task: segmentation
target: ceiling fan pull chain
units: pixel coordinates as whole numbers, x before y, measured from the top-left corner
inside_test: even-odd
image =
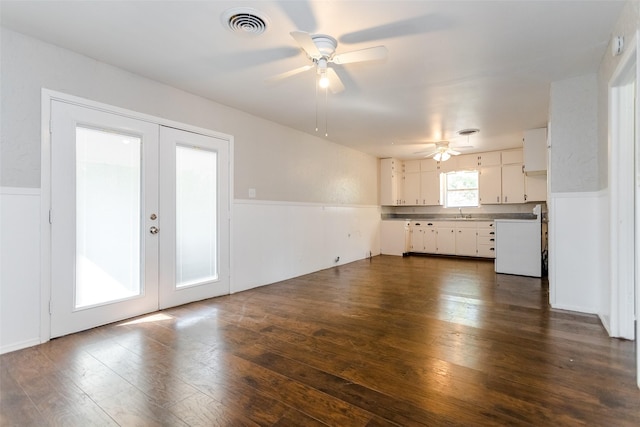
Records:
[[[328,137],[328,91],[325,87],[325,137]]]
[[[315,114],[315,131],[318,132],[318,90],[319,82],[317,77],[316,76],[315,96],[315,104],[316,109]]]

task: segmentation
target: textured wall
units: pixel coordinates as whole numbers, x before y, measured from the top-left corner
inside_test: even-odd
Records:
[[[608,175],[608,94],[609,82],[623,55],[615,56],[611,55],[611,39],[609,45],[601,62],[598,74],[598,165],[599,174],[598,188],[603,189],[607,187]],[[640,2],[636,1],[627,1],[621,14],[612,32],[612,36],[622,36],[628,47],[632,40],[633,40],[640,25]]]
[[[40,188],[41,100],[41,88],[46,88],[108,104],[233,135],[235,139],[234,180],[236,198],[247,198],[249,188],[256,188],[257,199],[284,201],[377,205],[377,160],[373,157],[298,131],[273,123],[74,53],[3,28],[1,35],[0,53],[2,62],[1,96],[1,159],[0,186]]]
[[[598,103],[597,78],[596,74],[590,74],[552,83],[551,90],[549,115],[550,127],[549,138],[551,147],[549,180],[551,192],[585,192],[597,190],[599,181],[598,160]]]

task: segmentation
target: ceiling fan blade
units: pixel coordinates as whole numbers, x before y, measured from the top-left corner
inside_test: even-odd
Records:
[[[333,68],[327,68],[327,76],[329,80],[329,87],[332,93],[336,94],[342,92],[345,88],[341,80]]]
[[[379,40],[413,35],[446,29],[451,27],[452,23],[451,19],[441,15],[430,14],[429,14],[406,19],[346,34],[339,38],[339,42],[346,44],[368,42]]]
[[[447,151],[449,154],[456,156],[461,154],[461,153],[455,150],[449,148]]]
[[[440,152],[437,149],[436,151],[426,152],[427,151],[423,152],[413,153],[415,154],[419,154],[428,153],[423,156],[426,158],[428,158],[432,157],[438,153]]]
[[[294,28],[304,28],[313,32],[317,30],[317,21],[311,4],[311,0],[298,0],[294,1],[287,0],[283,1],[279,1],[275,2],[289,19],[293,25]]]
[[[303,49],[311,58],[318,59],[322,57],[322,55],[315,44],[310,34],[305,32],[299,31],[295,31],[290,33],[290,34]]]
[[[274,83],[276,82],[287,78],[303,72],[313,68],[315,66],[313,65],[306,65],[283,73],[272,76],[266,79],[266,82],[270,83]]]
[[[344,64],[369,61],[386,59],[387,55],[387,48],[384,46],[378,46],[344,53],[336,55],[332,58],[332,62],[338,64]]]
[[[475,147],[471,145],[456,145],[451,148],[466,150],[464,149],[471,149]]]

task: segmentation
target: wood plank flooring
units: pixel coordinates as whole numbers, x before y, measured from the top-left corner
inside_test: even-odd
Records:
[[[187,426],[437,426],[441,425],[640,426],[640,393],[635,382],[635,343],[609,338],[596,317],[548,309],[548,286],[540,279],[494,274],[492,261],[444,258],[379,256],[241,293],[199,302],[61,338],[0,357],[0,425],[5,426]]]

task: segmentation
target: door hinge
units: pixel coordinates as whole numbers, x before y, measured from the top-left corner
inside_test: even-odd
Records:
[[[49,300],[49,313],[51,316],[52,312],[52,302],[53,301]]]
[[[49,133],[52,134],[52,129],[53,131],[52,124],[52,120],[50,120],[49,123]]]
[[[49,224],[52,224],[52,211],[50,208],[48,214]]]

